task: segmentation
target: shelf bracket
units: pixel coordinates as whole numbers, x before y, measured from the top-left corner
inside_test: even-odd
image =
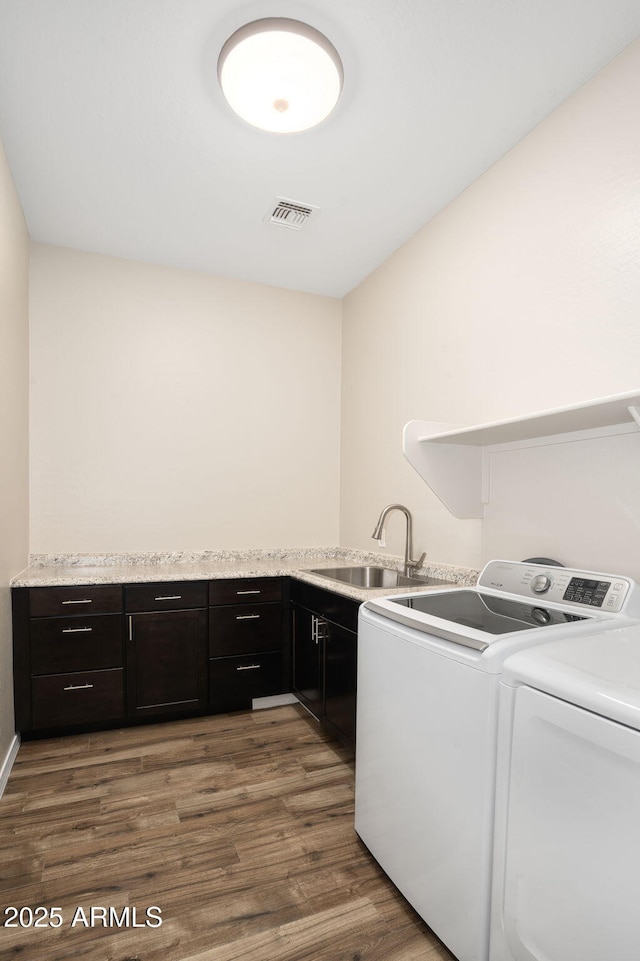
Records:
[[[486,486],[483,482],[483,452],[480,446],[428,442],[446,427],[432,422],[412,421],[405,425],[403,433],[403,451],[407,460],[453,515],[461,519],[481,519],[484,514],[483,492]]]
[[[638,427],[640,427],[640,408],[633,406],[628,406],[628,411]]]

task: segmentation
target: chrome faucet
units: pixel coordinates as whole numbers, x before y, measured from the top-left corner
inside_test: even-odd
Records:
[[[405,576],[409,576],[421,566],[427,554],[423,552],[418,560],[413,560],[411,556],[413,552],[412,537],[412,516],[408,508],[400,504],[392,504],[387,506],[382,510],[372,536],[376,540],[381,540],[384,533],[384,524],[387,517],[392,511],[396,510],[400,511],[405,515],[406,521],[406,532],[404,566],[404,572]]]

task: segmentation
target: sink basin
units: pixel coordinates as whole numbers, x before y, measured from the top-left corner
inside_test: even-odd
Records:
[[[429,586],[450,583],[446,581],[421,575],[407,576],[396,570],[375,566],[356,566],[350,567],[327,569],[314,569],[307,572],[323,577],[341,582],[355,587],[369,589],[378,589],[419,586],[420,585]]]

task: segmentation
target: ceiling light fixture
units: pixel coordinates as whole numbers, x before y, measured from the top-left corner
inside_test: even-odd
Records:
[[[331,113],[340,96],[343,80],[343,68],[339,55],[329,40],[313,27],[289,18],[267,18],[248,23],[231,35],[222,48],[218,62],[218,77],[225,97],[234,111],[247,122],[264,130],[281,133],[298,132],[317,125]]]

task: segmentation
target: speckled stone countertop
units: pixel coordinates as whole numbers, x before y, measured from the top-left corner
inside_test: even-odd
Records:
[[[159,553],[31,555],[28,567],[12,580],[12,587],[39,587],[220,579],[242,577],[290,576],[357,600],[386,595],[428,590],[430,585],[418,584],[410,588],[363,589],[311,573],[308,569],[372,565],[402,570],[402,559],[398,556],[339,548],[280,549]],[[454,586],[468,586],[476,583],[478,571],[454,566],[429,563],[419,570],[420,574],[443,580]]]

